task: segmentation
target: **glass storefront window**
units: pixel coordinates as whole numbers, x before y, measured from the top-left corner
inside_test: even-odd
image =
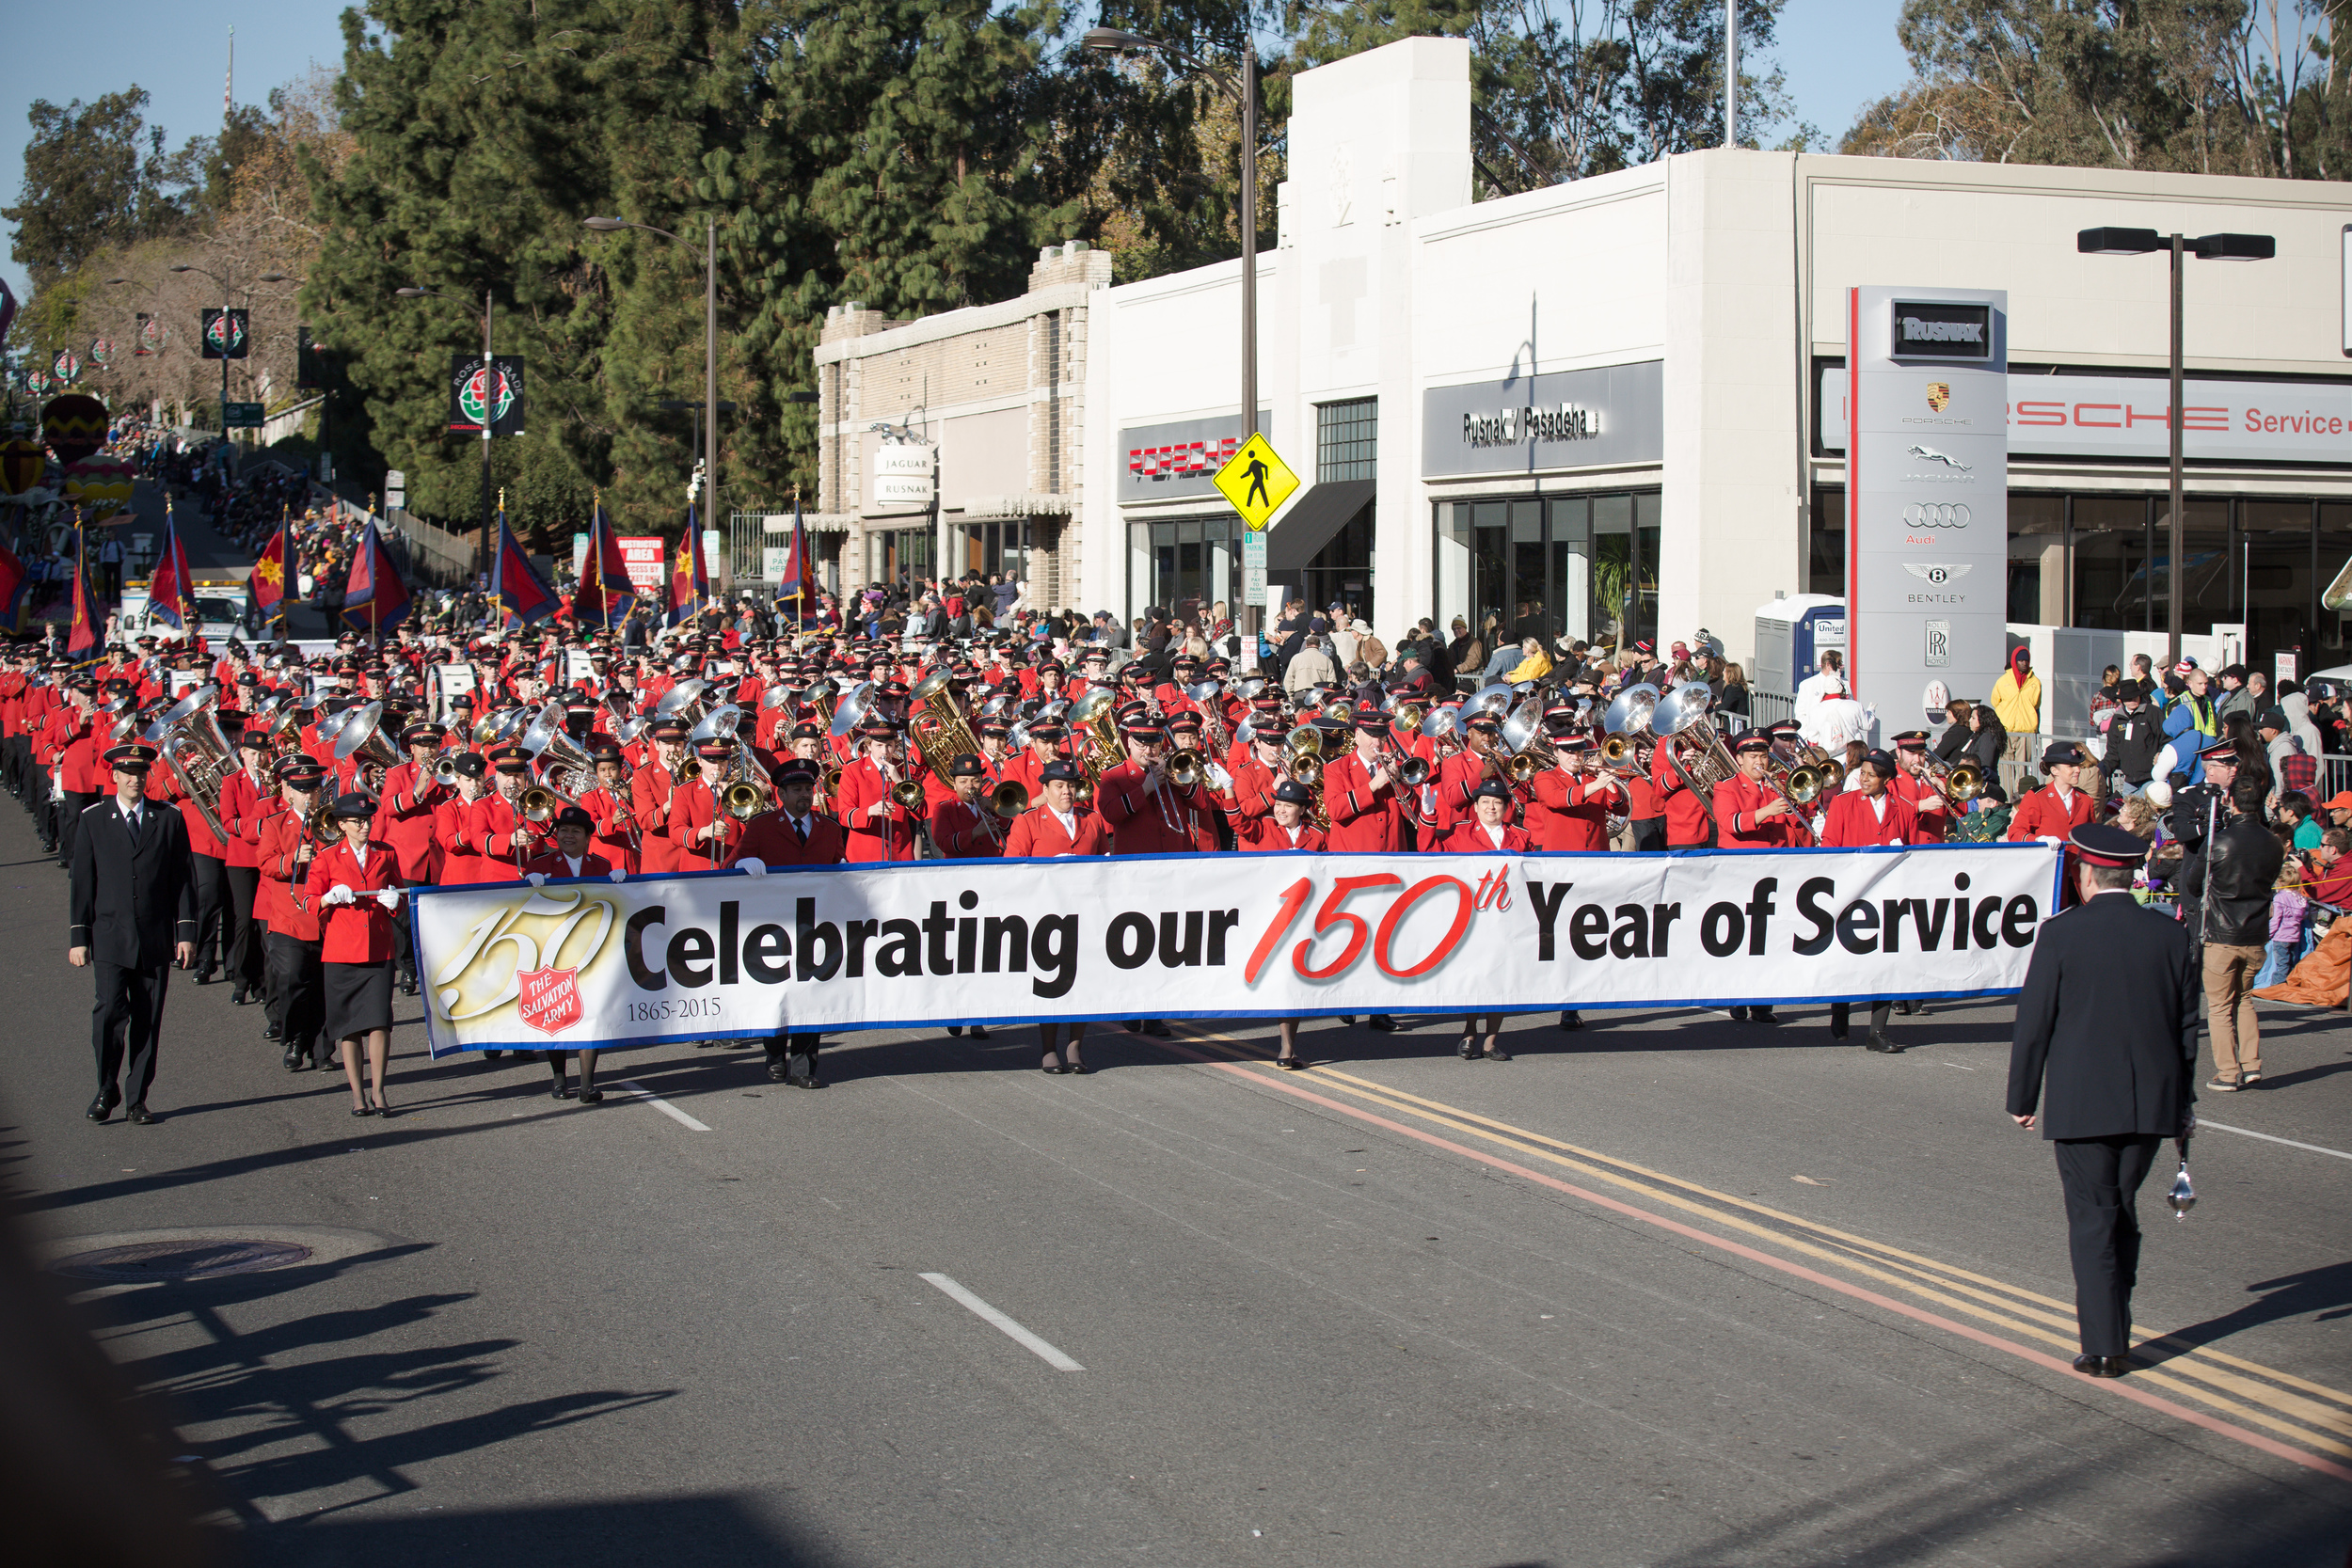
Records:
[[[1209,619],[1221,603],[1232,617],[1240,593],[1240,550],[1235,543],[1237,520],[1230,513],[1131,523],[1127,617],[1130,626],[1151,608],[1159,608],[1182,620]]]
[[[1436,619],[1450,637],[1454,619],[1461,616],[1491,655],[1499,640],[1509,644],[1536,634],[1549,645],[1561,636],[1612,644],[1629,609],[1638,624],[1654,624],[1661,496],[1651,491],[1439,503],[1435,510]]]

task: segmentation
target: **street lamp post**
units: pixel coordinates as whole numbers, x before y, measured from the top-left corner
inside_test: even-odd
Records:
[[[2096,228],[2078,230],[2077,249],[2080,254],[2123,256],[2167,251],[2169,258],[2169,388],[2168,417],[2169,491],[2167,575],[2169,665],[2177,665],[2182,656],[2185,572],[2183,568],[2185,542],[2183,385],[2183,278],[2185,255],[2225,261],[2254,261],[2274,259],[2277,245],[2273,236],[2225,232],[2191,238],[2176,232],[2166,236],[2152,229]],[[2150,592],[2153,592],[2154,575],[2150,562]]]
[[[173,274],[195,274],[210,278],[222,288],[224,322],[228,311],[234,308],[230,303],[234,289],[228,279],[207,269],[179,262],[167,268]],[[222,436],[225,442],[230,440],[228,419],[229,390],[229,356],[225,325],[221,357],[221,393]],[[257,281],[272,283],[287,281],[286,274],[274,272],[257,275]],[[252,290],[247,288],[248,309],[252,298]]]
[[[485,578],[491,570],[494,517],[491,448],[494,404],[486,404],[481,424],[481,466],[480,525],[477,558],[477,570]],[[490,288],[485,284],[483,303],[483,343],[482,359],[486,385],[495,372],[492,346],[493,299]],[[416,285],[394,290],[397,298],[453,298]]]
[[[719,515],[718,468],[716,457],[716,420],[721,408],[717,395],[715,255],[715,218],[707,219],[706,255],[706,382],[703,420],[705,515],[715,528]],[[676,234],[654,226],[606,216],[591,216],[582,220],[583,226],[594,232],[608,233],[635,228],[658,234],[691,248],[691,243]]]
[[[1258,71],[1254,48],[1246,36],[1237,51],[1240,70],[1234,73],[1197,61],[1166,42],[1120,29],[1097,26],[1084,34],[1081,44],[1089,50],[1115,54],[1155,53],[1184,72],[1208,81],[1238,101],[1241,117],[1241,410],[1244,442],[1257,434],[1257,352],[1256,172]],[[1247,602],[1244,607],[1243,634],[1253,640],[1259,633],[1261,606]]]

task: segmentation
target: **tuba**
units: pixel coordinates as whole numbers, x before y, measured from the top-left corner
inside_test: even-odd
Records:
[[[1606,736],[1598,749],[1604,769],[1623,777],[1648,776],[1654,751],[1653,717],[1661,696],[1656,687],[1644,683],[1624,689],[1604,712],[1601,724]]]
[[[146,731],[141,738],[155,748],[182,794],[195,803],[214,835],[225,840],[230,836],[222,827],[219,810],[220,790],[228,778],[242,768],[238,753],[215,717],[219,694],[217,686],[206,685],[182,700]]]
[[[1542,732],[1541,699],[1530,697],[1505,721],[1500,734],[1503,747],[1510,754],[1502,768],[1512,784],[1522,784],[1557,764],[1557,752]]]
[[[912,714],[907,724],[910,737],[928,768],[942,780],[946,779],[955,757],[963,753],[979,754],[979,742],[955,695],[950,672],[941,668],[925,676],[911,691],[910,702],[923,702],[922,711]]]
[[[1087,784],[1093,785],[1104,772],[1126,760],[1124,747],[1118,735],[1113,711],[1119,700],[1111,689],[1098,687],[1083,695],[1068,708],[1067,721],[1077,734],[1079,749],[1074,758],[1085,772]]]
[[[1708,712],[1712,695],[1703,683],[1687,683],[1657,702],[1651,715],[1651,727],[1667,750],[1669,764],[1713,820],[1712,795],[1716,787],[1738,773],[1737,765]]]
[[[708,682],[699,679],[691,679],[676,684],[664,692],[655,707],[653,717],[658,720],[675,719],[692,728],[700,724],[709,710],[707,699]]]
[[[359,708],[347,710],[335,736],[333,753],[339,762],[357,757],[362,768],[371,767],[386,771],[399,765],[401,758],[383,732],[384,710],[381,703],[370,703]]]
[[[582,746],[564,730],[566,713],[562,703],[552,700],[546,704],[517,742],[538,761],[543,778],[572,800],[597,787],[595,764]]]

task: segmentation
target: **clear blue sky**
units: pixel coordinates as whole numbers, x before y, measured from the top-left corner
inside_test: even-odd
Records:
[[[35,99],[87,101],[135,83],[151,92],[150,123],[166,127],[174,145],[218,129],[230,25],[236,26],[236,101],[263,105],[270,88],[304,74],[313,60],[331,66],[342,59],[341,0],[112,0],[101,39],[77,25],[20,20],[0,59],[0,196],[12,205],[21,188],[25,110]],[[1899,0],[1788,0],[1773,55],[1785,71],[1800,114],[1835,140],[1864,103],[1899,87],[1909,74],[1893,32]],[[0,270],[22,298],[27,288],[23,267],[0,261]]]

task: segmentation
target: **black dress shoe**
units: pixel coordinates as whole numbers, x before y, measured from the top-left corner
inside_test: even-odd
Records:
[[[1498,1043],[1486,1051],[1485,1055],[1486,1060],[1501,1062],[1508,1062],[1513,1060],[1511,1053]]]
[[[1573,1032],[1582,1030],[1584,1024],[1578,1010],[1571,1009],[1561,1012],[1558,1027],[1565,1031]]]
[[[946,1027],[947,1035],[951,1037],[961,1037],[964,1032],[964,1026],[959,1025],[950,1025]]]
[[[307,1054],[297,1050],[289,1049],[283,1055],[282,1062],[288,1071],[303,1071],[309,1069],[310,1064]]]
[[[970,1037],[977,1040],[982,1040],[990,1038],[986,1027],[976,1024],[970,1027]]]
[[[2076,1357],[2073,1364],[2075,1370],[2089,1376],[2106,1378],[2121,1378],[2130,1370],[2129,1357],[2124,1355],[2106,1356],[2085,1354]]]
[[[1094,1069],[1083,1063],[1072,1063],[1063,1070],[1070,1075],[1091,1075]]]
[[[791,1086],[806,1089],[814,1089],[821,1086],[818,1081],[812,1076],[803,1074],[787,1074],[787,1083]]]
[[[1367,1025],[1369,1029],[1378,1032],[1394,1032],[1397,1026],[1390,1015],[1376,1014],[1368,1016]]]
[[[215,982],[215,973],[212,968],[205,968],[198,971],[194,977],[194,984],[200,986],[208,986]]]
[[[1773,1026],[1777,1023],[1776,1016],[1771,1006],[1754,1006],[1749,1009],[1749,1022]]]
[[[131,1123],[136,1125],[150,1125],[158,1120],[142,1102],[131,1104],[126,1114],[126,1119]]]
[[[559,1100],[568,1100],[573,1098],[574,1090],[568,1082],[559,1081],[550,1089],[551,1098]]]
[[[504,1050],[491,1049],[485,1049],[482,1053],[485,1060],[494,1062],[502,1059],[506,1053]]]
[[[363,1102],[351,1108],[350,1115],[355,1117],[366,1117],[375,1114],[373,1108]]]
[[[1305,1061],[1297,1057],[1277,1057],[1276,1062],[1277,1067],[1288,1070],[1303,1069],[1307,1065]]]
[[[231,1001],[232,1006],[246,1006],[252,999],[242,986],[232,990]]]
[[[592,1104],[600,1103],[604,1097],[601,1089],[588,1088],[580,1091],[576,1098],[580,1104]]]
[[[1457,1049],[1457,1053],[1464,1061],[1478,1060],[1481,1054],[1472,1038],[1465,1037],[1460,1043]]]
[[[1164,1022],[1157,1020],[1150,1020],[1145,1022],[1142,1032],[1149,1037],[1160,1038],[1172,1038],[1172,1033]]]
[[[1734,1006],[1728,1009],[1729,1015],[1732,1020],[1738,1022],[1747,1022],[1750,1015],[1750,1009],[1745,1006]]]
[[[787,1076],[783,1056],[770,1056],[766,1062],[766,1074],[770,1081],[781,1083],[786,1081]]]
[[[413,997],[418,994],[418,984],[413,976],[407,976],[399,981],[398,988],[403,994]]]
[[[1883,1031],[1874,1029],[1870,1032],[1865,1047],[1871,1052],[1883,1053],[1901,1053],[1904,1048]]]
[[[283,1033],[281,1026],[275,1022],[270,1022],[265,1025],[262,1036],[265,1039],[274,1040],[281,1039]]]
[[[96,1123],[103,1123],[107,1121],[112,1103],[103,1094],[93,1101],[86,1112],[87,1118]]]
[[[1128,1033],[1140,1034],[1145,1032],[1145,1024],[1143,1020],[1130,1020],[1124,1022],[1123,1026]]]
[[[1069,1068],[1057,1062],[1041,1064],[1041,1070],[1047,1075],[1062,1075],[1069,1072]]]

